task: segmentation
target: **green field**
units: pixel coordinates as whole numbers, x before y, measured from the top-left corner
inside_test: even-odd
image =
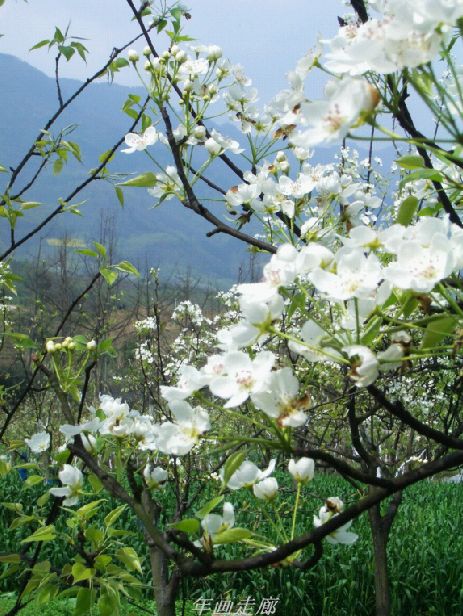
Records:
[[[410,489],[406,492],[392,531],[389,546],[389,556],[393,611],[393,616],[461,616],[463,610],[463,486],[436,482],[425,482]],[[365,516],[354,524],[353,530],[359,534],[359,540],[351,547],[326,545],[324,557],[315,568],[307,572],[282,568],[211,577],[203,580],[188,580],[183,586],[184,597],[187,602],[185,616],[194,615],[193,602],[200,597],[216,600],[226,598],[237,603],[249,596],[258,604],[265,597],[279,597],[277,614],[305,616],[370,616],[374,615],[373,569],[368,524]],[[299,520],[300,532],[311,527],[313,514],[319,503],[315,497],[321,495],[338,495],[346,499],[352,496],[352,488],[337,478],[319,474],[307,490]],[[72,614],[72,602],[68,599],[50,603],[45,606],[29,605],[23,613],[27,616],[63,616]],[[250,525],[255,517],[251,502],[245,500],[246,494],[232,494],[240,526]],[[0,599],[0,614],[4,614],[13,605],[15,580],[8,578],[1,582],[4,594]],[[50,544],[45,548],[52,560],[66,561],[66,547]],[[0,551],[11,551],[13,547],[5,528],[0,526],[3,543]],[[9,481],[8,485],[3,483],[2,500],[11,500],[15,486]],[[137,616],[146,612],[125,604],[122,614]],[[142,556],[144,550],[142,536],[135,536],[132,544]],[[135,522],[127,516],[123,521],[124,526],[136,530]],[[155,613],[147,595],[143,608]],[[1,515],[0,525],[7,523],[8,515]],[[181,601],[178,605],[178,614],[182,614]],[[144,581],[149,584],[149,570]]]

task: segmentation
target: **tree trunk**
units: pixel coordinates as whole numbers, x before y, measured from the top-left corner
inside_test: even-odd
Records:
[[[369,510],[369,518],[373,544],[373,551],[375,578],[376,616],[390,616],[390,596],[389,581],[387,563],[387,545],[389,530],[385,521],[381,516],[379,504]]]
[[[150,561],[152,574],[154,595],[158,616],[175,616],[175,602],[177,591],[177,586],[176,579],[173,577],[169,580],[168,560],[163,552],[155,546],[150,546]]]

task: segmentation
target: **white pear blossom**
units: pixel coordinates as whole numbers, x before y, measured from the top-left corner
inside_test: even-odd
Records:
[[[63,505],[68,506],[72,506],[78,503],[80,493],[82,492],[84,479],[81,470],[74,466],[69,464],[64,464],[62,469],[58,475],[59,478],[64,487],[50,489],[50,493],[54,496],[61,498],[66,497],[63,501]]]
[[[289,472],[292,476],[297,482],[305,483],[312,480],[314,476],[314,471],[315,465],[314,460],[306,457],[301,457],[297,462],[292,459],[289,461],[288,468]]]
[[[187,364],[183,364],[178,371],[178,379],[175,386],[161,386],[160,388],[163,398],[169,403],[181,400],[184,400],[194,392],[202,388],[205,384],[205,379],[203,374],[194,367]]]
[[[26,438],[25,441],[33,453],[41,453],[46,451],[50,446],[50,435],[46,431],[42,431],[33,435],[29,438]]]
[[[314,515],[314,526],[319,528],[341,512],[343,511],[344,507],[343,501],[337,497],[331,497],[326,500],[325,505],[320,508],[318,517]],[[326,538],[329,543],[334,544],[338,544],[351,545],[358,539],[358,535],[348,530],[353,522],[351,520],[336,530],[329,534]]]
[[[261,410],[270,417],[276,419],[281,426],[297,427],[305,424],[307,417],[300,405],[300,400],[298,395],[299,387],[299,383],[291,368],[287,367],[271,373],[268,383],[268,390],[252,394],[252,400],[256,407]]]
[[[300,147],[309,148],[322,143],[330,143],[340,140],[345,137],[352,126],[358,121],[361,114],[372,111],[377,103],[377,94],[364,79],[347,78],[340,81],[331,81],[327,84],[326,93],[327,99],[322,101],[308,102],[303,102],[297,116],[298,122],[298,131],[293,133],[290,138],[292,144]]]
[[[391,284],[400,289],[407,289],[419,292],[430,292],[438,282],[450,274],[454,268],[455,264],[454,256],[452,252],[452,245],[443,234],[437,233],[432,237],[429,247],[424,247],[418,240],[402,241],[397,253],[397,261],[390,264],[384,269],[384,275]]]
[[[162,486],[166,482],[168,478],[168,474],[166,470],[161,467],[153,467],[148,463],[145,467],[143,471],[143,476],[147,485],[149,489],[156,489]]]
[[[368,347],[360,345],[352,345],[344,347],[343,350],[348,356],[352,360],[350,376],[355,382],[357,387],[361,388],[366,387],[374,382],[378,376],[379,370],[377,357]]]
[[[105,418],[100,427],[100,432],[102,435],[109,434],[120,436],[126,435],[126,421],[131,412],[128,404],[122,402],[120,398],[115,399],[111,396],[107,395],[102,395],[100,398],[100,403],[99,408],[104,412]]]
[[[242,296],[239,301],[241,312],[244,318],[236,325],[219,331],[217,337],[221,347],[225,350],[237,349],[254,344],[259,341],[264,337],[268,336],[268,327],[275,321],[280,318],[283,311],[284,303],[282,296],[276,295],[267,302],[252,301],[246,296]]]
[[[68,424],[63,424],[59,429],[61,433],[65,436],[66,441],[68,441],[77,435],[80,435],[84,432],[95,432],[99,430],[102,424],[102,422],[97,418],[93,419],[75,426]]]
[[[228,139],[219,133],[217,130],[213,129],[209,138],[205,142],[205,147],[211,156],[217,156],[228,150],[235,154],[239,154],[244,151],[236,140]]]
[[[201,521],[201,526],[207,535],[209,535],[214,543],[220,543],[217,539],[217,535],[233,527],[235,521],[234,508],[231,502],[224,502],[223,511],[222,515],[211,513],[207,514]]]
[[[145,150],[149,146],[154,145],[159,138],[159,134],[153,126],[149,126],[142,134],[132,133],[128,133],[125,137],[125,142],[128,147],[122,150],[123,153],[130,154],[136,151],[141,151]]]
[[[255,496],[259,499],[269,501],[274,499],[278,491],[278,484],[277,480],[273,477],[268,477],[264,479],[253,485],[253,491]]]
[[[169,402],[176,422],[165,422],[159,425],[156,441],[157,448],[164,453],[179,456],[188,454],[204,432],[210,429],[210,422],[208,412],[200,407],[192,408],[186,401]]]
[[[290,350],[301,355],[310,362],[326,361],[332,359],[336,359],[341,356],[338,351],[326,346],[330,339],[329,334],[319,325],[310,318],[304,324],[300,332],[300,339],[307,344],[302,344],[292,339],[289,343]]]
[[[383,275],[381,265],[376,255],[371,253],[366,256],[361,249],[341,248],[336,255],[336,274],[320,268],[313,270],[309,276],[311,281],[318,290],[335,300],[346,300],[354,297],[359,298],[373,298]]]
[[[276,464],[276,460],[272,458],[266,470],[262,471],[253,463],[247,460],[245,460],[235,472],[231,476],[227,484],[228,488],[232,490],[237,490],[246,487],[251,487],[256,483],[270,476],[274,471]]]
[[[258,353],[253,361],[246,353],[239,351],[233,351],[224,355],[224,374],[211,380],[209,384],[209,388],[213,394],[228,400],[224,407],[227,408],[238,406],[247,400],[250,395],[266,389],[272,368],[276,359],[273,353],[266,351]]]
[[[168,165],[164,171],[156,174],[156,182],[153,188],[148,188],[147,190],[150,195],[158,199],[170,200],[183,190],[183,186],[176,167],[172,165]]]

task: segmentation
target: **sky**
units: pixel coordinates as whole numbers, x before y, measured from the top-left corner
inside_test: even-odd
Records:
[[[232,62],[242,64],[258,89],[262,101],[268,100],[285,85],[285,75],[294,65],[298,58],[315,45],[318,37],[329,38],[337,31],[337,15],[346,12],[340,0],[262,0],[187,0],[183,3],[191,9],[192,17],[185,31],[202,43],[217,44],[223,48],[225,54]],[[56,25],[63,29],[71,22],[70,33],[90,39],[85,43],[90,52],[88,67],[76,57],[69,64],[63,63],[62,76],[83,79],[103,63],[114,46],[121,46],[137,33],[136,25],[130,21],[131,13],[125,0],[27,0],[7,0],[0,11],[0,52],[15,55],[50,75],[53,71],[53,58],[45,48],[31,52],[28,50],[39,40],[50,37]],[[127,69],[115,81],[125,85],[138,84],[134,71]]]

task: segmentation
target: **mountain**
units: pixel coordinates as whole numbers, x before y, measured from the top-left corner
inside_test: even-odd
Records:
[[[154,200],[143,188],[124,189],[125,203],[122,209],[109,182],[98,181],[91,184],[76,197],[75,201],[87,201],[79,208],[83,215],[60,214],[18,252],[19,256],[30,255],[37,251],[38,243],[52,251],[57,239],[66,236],[84,244],[100,239],[102,226],[113,226],[118,248],[118,258],[128,259],[137,264],[160,267],[166,276],[175,271],[187,271],[226,285],[236,280],[239,269],[248,260],[247,249],[241,242],[224,235],[205,237],[212,227],[173,199],[153,210]],[[67,196],[74,187],[88,177],[88,170],[97,166],[99,156],[115,143],[128,129],[132,120],[122,112],[122,107],[129,94],[144,95],[144,90],[102,82],[90,85],[63,114],[52,130],[55,136],[60,129],[76,125],[68,138],[80,144],[83,164],[71,160],[56,177],[47,169],[24,199],[43,203],[40,207],[27,212],[27,216],[18,220],[16,233],[19,238],[56,207],[59,198]],[[55,81],[16,57],[0,53],[0,74],[4,85],[0,99],[0,165],[15,167],[58,105]],[[143,152],[128,156],[118,152],[110,166],[111,172],[138,173],[155,170]],[[228,170],[217,166],[211,179],[221,185],[230,187],[237,180]],[[75,80],[61,79],[61,87],[65,100],[82,84]],[[9,231],[5,221],[0,230],[0,248],[7,246]],[[171,163],[161,145],[154,153],[164,166]],[[214,192],[203,184],[196,189],[200,197],[212,197]],[[17,185],[20,189],[32,175],[39,161],[34,160],[30,170]]]

